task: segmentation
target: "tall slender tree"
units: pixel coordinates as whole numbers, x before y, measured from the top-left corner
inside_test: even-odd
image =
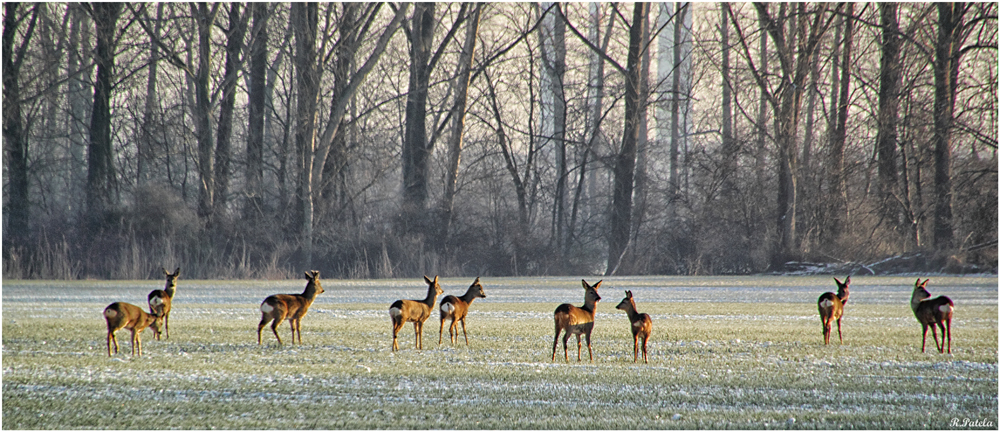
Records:
[[[94,98],[90,129],[90,143],[88,149],[87,208],[91,218],[100,219],[115,204],[114,196],[116,183],[111,132],[112,121],[110,103],[114,80],[115,51],[117,38],[117,22],[122,10],[122,3],[111,3],[95,2],[90,5],[90,11],[96,27],[96,47],[94,53],[94,60],[97,65],[97,74],[94,86]]]
[[[2,47],[3,67],[3,138],[8,160],[9,174],[9,197],[5,207],[8,217],[7,233],[17,237],[27,233],[29,219],[28,148],[28,139],[22,118],[20,72],[28,44],[33,34],[38,15],[38,6],[32,9],[29,23],[19,45],[17,41],[20,25],[27,15],[19,12],[22,3],[4,3],[4,23]]]

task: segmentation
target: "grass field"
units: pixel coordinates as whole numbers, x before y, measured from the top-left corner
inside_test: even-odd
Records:
[[[470,347],[437,341],[439,324],[436,311],[425,326],[423,351],[414,351],[413,326],[408,324],[400,334],[401,351],[392,354],[388,305],[397,298],[423,298],[427,286],[420,280],[353,281],[323,280],[324,290],[301,323],[304,345],[290,345],[288,323],[279,328],[286,345],[280,347],[266,328],[262,347],[256,344],[257,306],[270,293],[300,293],[306,281],[257,282],[180,280],[172,312],[170,340],[155,341],[150,330],[143,332],[143,358],[130,358],[127,331],[118,332],[124,353],[108,358],[102,309],[114,300],[144,305],[147,292],[162,287],[162,281],[101,282],[4,281],[2,292],[2,428],[7,429],[353,429],[664,429],[668,428],[755,429],[947,429],[967,419],[998,428],[998,299],[997,277],[931,277],[928,289],[935,295],[948,295],[956,302],[952,355],[920,352],[920,327],[907,304],[915,277],[854,277],[843,323],[844,345],[824,346],[815,300],[823,291],[836,291],[831,277],[609,278],[601,287],[594,334],[594,362],[577,362],[571,342],[569,364],[562,360],[562,346],[552,363],[553,311],[560,302],[583,303],[580,278],[482,278],[487,297],[473,303],[468,319]],[[650,364],[633,364],[631,335],[624,312],[614,309],[627,288],[634,292],[639,310],[653,315]],[[445,294],[462,294],[474,278],[442,278]]]

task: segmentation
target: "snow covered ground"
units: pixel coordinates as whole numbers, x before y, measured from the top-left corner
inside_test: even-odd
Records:
[[[150,330],[143,333],[143,358],[128,357],[128,331],[118,332],[124,353],[108,358],[101,310],[115,300],[142,305],[149,290],[163,287],[160,281],[100,282],[5,281],[3,288],[3,424],[5,428],[85,429],[237,428],[241,429],[348,428],[518,429],[769,428],[948,428],[953,419],[997,422],[997,279],[993,277],[932,277],[928,289],[935,295],[949,295],[956,303],[952,355],[920,351],[920,327],[907,305],[914,277],[854,277],[843,323],[844,345],[824,346],[815,303],[820,293],[835,290],[831,276],[762,276],[754,277],[663,277],[609,278],[602,284],[594,334],[594,363],[576,361],[572,340],[569,363],[562,361],[562,342],[552,362],[552,312],[559,303],[583,304],[580,278],[482,278],[487,298],[475,301],[468,316],[469,345],[437,344],[439,321],[435,312],[424,326],[424,351],[415,351],[411,324],[400,333],[401,351],[392,354],[388,307],[394,299],[424,297],[427,286],[420,280],[362,281],[323,280],[324,290],[302,322],[303,345],[290,345],[288,323],[278,329],[287,344],[279,347],[266,327],[261,347],[256,344],[257,305],[269,294],[301,292],[305,282],[180,281],[171,318],[171,340],[155,341]],[[651,314],[654,322],[649,364],[632,363],[632,343],[624,313],[614,309],[626,289],[633,290],[639,310]],[[473,278],[443,278],[444,293],[462,295]]]

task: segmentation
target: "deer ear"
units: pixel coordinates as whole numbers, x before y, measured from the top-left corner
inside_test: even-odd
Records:
[[[174,273],[175,276],[179,276],[180,271],[180,267],[177,267]]]
[[[834,279],[836,283],[839,286],[844,284],[838,279],[838,278],[834,277]]]
[[[480,277],[477,277],[474,282],[474,284],[476,284],[480,283]]]
[[[309,271],[305,271],[304,273],[307,280],[311,280],[312,278],[312,276]]]
[[[164,274],[164,275],[168,275],[169,277],[169,273],[165,268],[161,267],[161,269]]]
[[[925,288],[927,283],[929,282],[929,278],[927,279],[926,279],[921,283],[921,287]]]
[[[318,279],[320,274],[321,273],[317,270],[313,270],[312,272],[314,279]]]
[[[845,279],[844,283],[845,285],[849,285],[850,283],[850,276],[849,276]]]
[[[603,281],[604,280],[601,280],[599,281],[591,287],[592,289],[597,290]]]

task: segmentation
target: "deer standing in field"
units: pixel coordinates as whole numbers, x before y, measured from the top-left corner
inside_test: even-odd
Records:
[[[320,271],[305,271],[305,277],[308,282],[302,294],[278,294],[267,297],[260,305],[262,316],[258,326],[258,344],[261,345],[261,331],[265,325],[273,320],[271,328],[280,345],[283,344],[276,329],[284,319],[288,319],[292,332],[292,341],[294,345],[296,333],[298,334],[298,341],[301,346],[301,320],[306,314],[317,295],[324,292],[319,277]]]
[[[948,345],[948,353],[951,354],[951,337],[950,330],[954,309],[954,304],[951,299],[946,296],[941,296],[931,299],[931,295],[926,289],[927,279],[922,282],[917,278],[911,299],[911,307],[916,317],[923,327],[923,336],[921,352],[925,352],[926,338],[928,327],[932,330],[935,343],[940,353],[944,353],[945,336],[947,333]],[[938,344],[936,327],[941,329],[941,342]]]
[[[178,267],[173,274],[169,273],[164,267],[162,270],[166,278],[165,288],[161,290],[159,289],[151,291],[148,296],[148,303],[151,314],[157,314],[164,316],[164,328],[165,338],[169,340],[169,315],[171,310],[172,300],[175,293],[177,282],[177,278],[179,277],[180,267]],[[160,341],[160,334],[156,332],[156,339]]]
[[[140,334],[146,327],[151,327],[158,340],[164,317],[160,314],[151,314],[147,313],[137,306],[122,302],[115,302],[106,307],[103,313],[107,324],[108,333],[107,340],[109,357],[112,357],[112,345],[116,355],[120,349],[115,332],[123,328],[129,329],[131,333],[130,343],[132,356],[136,356],[136,350],[141,358],[142,352]]]
[[[849,294],[850,275],[843,282],[834,277],[834,279],[838,286],[838,291],[835,295],[833,292],[825,292],[817,299],[818,309],[823,328],[824,343],[828,345],[832,334],[832,324],[835,319],[837,324],[838,336],[842,345],[843,341],[841,330],[841,319],[843,315],[843,309],[848,300]]]
[[[426,276],[423,277],[428,286],[428,290],[427,297],[423,300],[397,300],[390,306],[389,313],[392,323],[392,351],[398,351],[399,349],[397,338],[399,332],[406,322],[413,322],[415,333],[415,347],[422,350],[422,328],[423,324],[429,317],[437,298],[443,291],[438,281],[438,275],[432,281]]]
[[[451,324],[449,328],[450,340],[453,345],[457,340],[457,332],[456,321],[460,321],[467,346],[469,345],[467,336],[465,319],[467,315],[469,306],[477,298],[484,298],[486,297],[483,287],[480,283],[478,276],[464,295],[460,297],[452,295],[445,296],[440,303],[440,315],[439,346],[442,342],[443,332],[443,326],[446,319],[451,317]]]
[[[645,313],[639,313],[636,309],[633,294],[629,289],[625,291],[626,297],[615,307],[626,312],[631,324],[631,330],[634,341],[634,363],[637,362],[639,351],[639,339],[642,338],[642,355],[645,363],[648,363],[647,350],[647,343],[652,331],[652,321],[650,316]]]
[[[591,362],[593,362],[591,342],[591,333],[593,329],[596,305],[601,299],[597,291],[603,281],[598,282],[592,286],[588,285],[586,281],[582,279],[582,284],[585,290],[585,304],[581,307],[577,307],[571,304],[565,303],[558,306],[554,313],[555,335],[553,345],[552,358],[554,362],[560,331],[566,331],[563,338],[564,356],[568,363],[568,349],[567,345],[570,335],[576,335],[578,344],[578,361],[582,361],[581,354],[581,335],[586,335],[586,339]]]

